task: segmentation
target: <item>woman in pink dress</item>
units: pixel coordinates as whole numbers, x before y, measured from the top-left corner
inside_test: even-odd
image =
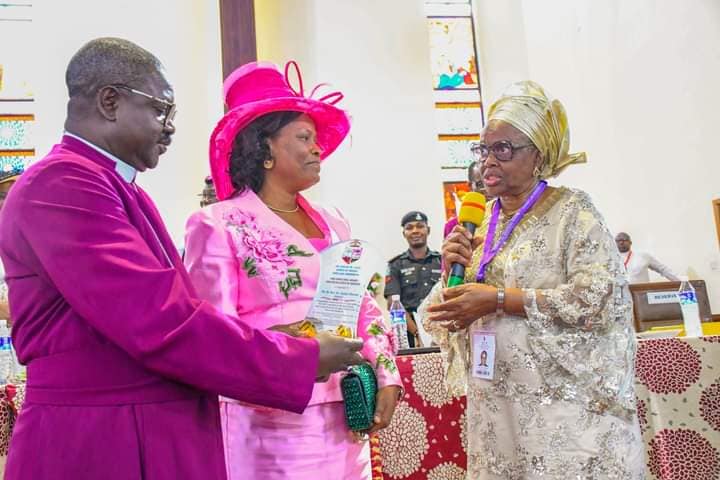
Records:
[[[193,214],[187,224],[185,263],[200,296],[222,309],[255,326],[280,329],[305,319],[315,293],[320,267],[319,253],[333,243],[351,238],[348,222],[336,211],[330,211],[310,203],[300,193],[318,182],[321,162],[338,147],[349,131],[348,114],[333,105],[343,97],[337,92],[316,100],[305,96],[298,70],[299,93],[291,88],[287,79],[289,63],[283,76],[274,64],[256,61],[238,68],[225,82],[224,89],[228,111],[215,128],[210,141],[211,170],[219,201]],[[352,435],[346,424],[339,381],[342,374],[335,374],[323,383],[316,383],[310,403],[302,415],[240,403],[221,397],[221,414],[229,479],[318,479],[369,479],[371,475],[369,445],[362,436]],[[363,356],[375,367],[379,389],[372,433],[389,425],[402,384],[394,360],[393,342],[376,302],[369,295],[363,300],[356,331],[364,340]]]

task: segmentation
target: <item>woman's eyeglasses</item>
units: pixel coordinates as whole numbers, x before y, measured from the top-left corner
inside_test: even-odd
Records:
[[[534,147],[533,144],[515,146],[510,142],[506,140],[502,140],[489,145],[481,143],[473,143],[470,148],[474,158],[483,162],[489,157],[491,152],[498,161],[505,162],[510,161],[513,157],[516,151],[530,147]]]
[[[122,89],[134,94],[142,96],[151,100],[162,106],[162,112],[157,116],[157,120],[163,125],[163,128],[167,128],[169,122],[173,121],[177,112],[176,105],[162,98],[160,98],[122,84],[113,84],[112,87]]]

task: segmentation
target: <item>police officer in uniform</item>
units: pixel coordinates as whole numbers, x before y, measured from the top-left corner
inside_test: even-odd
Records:
[[[408,338],[410,347],[420,346],[417,327],[414,317],[418,307],[441,276],[441,256],[439,252],[428,249],[427,240],[430,230],[427,217],[424,213],[417,211],[412,211],[403,216],[401,223],[403,234],[409,245],[408,250],[392,258],[388,264],[388,274],[386,280],[385,294],[389,308],[391,295],[399,294],[401,302],[408,313]]]

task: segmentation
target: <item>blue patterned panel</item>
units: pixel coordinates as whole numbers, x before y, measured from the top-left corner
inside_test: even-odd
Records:
[[[34,119],[34,115],[0,115],[0,150],[23,150],[32,148],[31,135],[31,129]]]
[[[4,155],[0,155],[0,178],[5,178],[13,175],[22,173],[25,169],[32,158],[31,156]]]
[[[447,136],[442,135],[438,137],[438,153],[441,163],[441,168],[446,169],[466,169],[473,160],[473,156],[470,150],[470,145],[474,142],[478,142],[479,136],[475,135],[469,135]]]

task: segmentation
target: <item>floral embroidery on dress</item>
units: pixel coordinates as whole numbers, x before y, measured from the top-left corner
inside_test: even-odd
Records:
[[[375,347],[377,351],[375,369],[383,368],[392,373],[397,372],[397,367],[390,353],[395,351],[393,345],[397,343],[393,331],[388,331],[377,321],[372,321],[367,327],[366,332],[375,339]]]
[[[302,286],[302,281],[299,268],[294,267],[294,256],[308,257],[314,254],[306,252],[292,244],[286,246],[277,233],[268,229],[261,229],[258,225],[254,214],[234,209],[225,213],[223,217],[235,240],[242,267],[250,278],[258,276],[263,276],[271,280],[277,280],[278,288],[287,299],[291,291]]]

